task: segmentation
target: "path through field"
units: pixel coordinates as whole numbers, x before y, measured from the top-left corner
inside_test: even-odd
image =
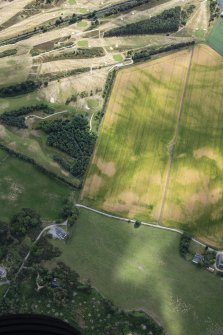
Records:
[[[188,66],[187,67],[187,73],[182,96],[178,116],[177,114],[176,129],[175,134],[173,139],[171,143],[168,148],[170,157],[168,166],[168,170],[166,178],[166,182],[165,184],[164,191],[161,203],[161,207],[158,221],[160,225],[162,223],[164,207],[165,206],[168,189],[169,185],[171,170],[173,162],[175,150],[179,133],[180,122],[182,113],[184,106],[184,102],[186,94],[186,90],[187,90],[190,73],[193,56],[194,52],[194,48],[192,48]]]
[[[221,224],[223,192],[223,181],[222,172],[223,168],[222,141],[222,105],[223,64],[222,57],[206,45],[198,45],[193,48],[171,54],[167,56],[119,71],[115,81],[90,169],[84,185],[82,196],[84,204],[110,213],[116,213],[131,219],[137,218],[141,221],[154,221],[170,227],[176,227],[181,229],[185,223],[189,231],[206,243],[218,247],[223,244],[223,229]]]

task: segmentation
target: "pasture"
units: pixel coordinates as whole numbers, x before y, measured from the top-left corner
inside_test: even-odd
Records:
[[[221,55],[223,56],[223,19],[221,18],[219,18],[212,29],[207,39],[208,44]]]
[[[179,255],[179,234],[163,231],[158,229],[143,227],[136,229],[130,224],[106,218],[97,214],[81,210],[78,221],[71,230],[71,236],[67,243],[62,244],[58,241],[54,241],[55,245],[61,248],[63,252],[60,259],[80,274],[82,279],[90,279],[92,284],[106,297],[111,299],[116,305],[128,310],[137,309],[142,309],[163,325],[167,333],[173,335],[201,335],[220,334],[223,328],[222,311],[223,306],[222,295],[222,282],[220,278],[201,269],[182,259]]]
[[[50,220],[57,219],[63,205],[63,201],[70,195],[71,191],[67,186],[52,179],[39,171],[30,164],[11,156],[3,150],[0,150],[0,173],[1,177],[0,182],[0,204],[1,220],[8,220],[19,210],[24,207],[29,207],[36,210],[41,215],[43,219]]]
[[[210,243],[221,246],[223,241],[223,231],[221,227],[221,220],[223,213],[221,202],[222,198],[222,167],[223,157],[221,153],[222,143],[222,128],[221,124],[223,116],[222,110],[223,60],[215,51],[204,45],[197,45],[192,55],[191,50],[185,50],[139,65],[119,71],[113,89],[91,166],[82,193],[82,197],[85,203],[107,211],[117,213],[121,215],[146,220],[154,220],[166,225],[177,226],[190,232]],[[173,156],[174,147],[176,143],[176,149]],[[169,160],[172,155],[174,160]]]

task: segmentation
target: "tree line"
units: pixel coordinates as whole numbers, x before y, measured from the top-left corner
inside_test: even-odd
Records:
[[[76,189],[80,189],[81,187],[81,185],[74,184],[70,182],[66,179],[64,177],[60,176],[52,171],[49,170],[44,167],[34,160],[34,159],[23,154],[15,151],[0,143],[0,149],[1,149],[18,158],[33,165],[35,167],[40,171],[45,174],[49,177],[55,179],[56,179],[64,183],[72,188]]]
[[[45,104],[38,104],[36,105],[29,106],[25,107],[22,107],[19,109],[6,112],[0,114],[0,123],[4,124],[8,126],[19,128],[27,128],[25,121],[25,115],[35,112],[41,111],[45,113],[50,114],[54,112],[53,108]]]
[[[0,52],[0,58],[6,57],[9,56],[14,55],[18,52],[17,51],[16,49],[10,49]]]
[[[219,1],[215,0],[210,0],[209,4],[210,8],[210,17],[209,22],[213,21],[215,18],[219,16],[221,9],[220,11]]]
[[[6,87],[4,87],[0,88],[0,97],[11,97],[13,96],[25,94],[33,91],[41,87],[42,83],[43,82],[39,81],[28,80],[17,84]]]
[[[131,35],[148,34],[163,33],[167,33],[174,32],[178,30],[181,22],[181,9],[178,5],[177,7],[167,10],[163,11],[161,14],[145,20],[130,24],[125,26],[112,29],[104,34],[105,37],[120,36]]]
[[[183,48],[190,46],[192,46],[196,43],[195,42],[193,39],[192,41],[184,42],[179,43],[157,48],[146,48],[139,51],[133,52],[135,51],[129,51],[128,53],[128,57],[132,57],[132,58],[134,61],[134,63],[141,62],[142,62],[149,59],[154,55],[166,52]]]
[[[71,174],[78,178],[83,177],[88,165],[91,156],[93,152],[96,140],[96,135],[90,132],[89,129],[88,121],[83,115],[77,114],[70,120],[65,120],[43,121],[40,124],[40,129],[41,129],[48,134],[47,143],[49,145],[57,148],[66,153],[70,156],[75,159],[75,163],[70,166],[70,170]]]
[[[110,72],[109,72],[107,77],[105,85],[102,96],[103,96],[104,100],[104,102],[101,110],[96,114],[95,118],[98,122],[98,124],[99,124],[101,120],[104,115],[106,108],[111,92],[116,75],[116,71],[114,70]]]
[[[67,59],[79,59],[86,58],[103,57],[105,54],[104,49],[101,47],[94,47],[89,49],[87,48],[79,48],[73,51],[65,52],[52,56],[50,56],[50,55],[44,58],[44,62],[52,61],[56,60]]]
[[[58,72],[51,73],[47,73],[40,75],[39,74],[39,79],[49,82],[52,81],[67,77],[71,76],[75,76],[80,74],[83,73],[89,72],[91,70],[90,67],[81,67],[83,68],[79,68],[71,70]]]
[[[134,8],[148,3],[152,1],[150,0],[127,0],[127,1],[109,6],[105,8],[101,9],[100,9],[89,14],[90,16],[89,18],[93,17],[94,18],[98,18],[105,17],[118,14],[122,12],[125,12],[133,9]]]

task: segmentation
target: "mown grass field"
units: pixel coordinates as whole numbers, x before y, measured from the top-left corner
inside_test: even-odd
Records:
[[[0,206],[1,220],[8,220],[19,210],[24,207],[29,207],[36,210],[42,217],[44,219],[50,220],[57,219],[63,205],[64,200],[70,195],[71,191],[66,185],[52,179],[40,172],[30,164],[9,155],[4,151],[0,149]]]
[[[175,233],[162,231],[158,229],[143,227],[136,229],[130,224],[106,218],[94,213],[90,213],[85,210],[81,210],[79,220],[71,230],[71,236],[67,243],[62,245],[59,241],[53,242],[64,251],[60,259],[80,274],[83,279],[90,279],[92,283],[100,292],[119,306],[128,310],[135,309],[143,309],[165,327],[167,334],[176,335],[207,335],[220,334],[223,329],[222,310],[223,306],[222,295],[222,281],[216,276],[194,266],[180,257],[178,249],[179,245],[179,235]]]
[[[213,28],[210,33],[207,39],[208,44],[221,55],[223,56],[223,18],[219,18],[217,22],[215,23]]]
[[[85,184],[82,196],[85,203],[110,212],[146,220],[160,220],[161,207],[166,185],[168,191],[161,223],[180,227],[190,231],[196,235],[205,239],[209,238],[208,242],[221,246],[223,241],[223,232],[221,226],[221,219],[223,214],[222,199],[222,178],[223,158],[221,151],[223,138],[221,124],[223,116],[222,108],[223,60],[215,51],[204,45],[197,45],[192,56],[191,50],[185,50],[139,65],[120,71],[117,76],[107,110],[92,163]],[[177,146],[170,174],[170,182],[167,183],[168,166],[170,158],[170,144],[174,141],[180,110],[182,114],[179,123],[179,134],[176,141]]]

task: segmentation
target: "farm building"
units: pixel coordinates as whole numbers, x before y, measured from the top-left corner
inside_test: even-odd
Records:
[[[7,275],[6,269],[0,266],[0,280],[2,278],[6,278],[6,273]]]
[[[223,271],[223,252],[219,253],[218,252],[216,259],[216,268],[221,271]]]
[[[68,233],[61,227],[55,225],[49,230],[49,234],[50,234],[54,237],[52,238],[56,238],[62,240],[66,239],[68,235]]]
[[[63,231],[65,230],[60,227],[55,227],[55,231],[58,238],[62,240],[66,238],[68,235],[65,231]]]
[[[193,258],[192,261],[194,264],[199,264],[203,262],[204,258],[204,256],[198,253],[196,253]]]

